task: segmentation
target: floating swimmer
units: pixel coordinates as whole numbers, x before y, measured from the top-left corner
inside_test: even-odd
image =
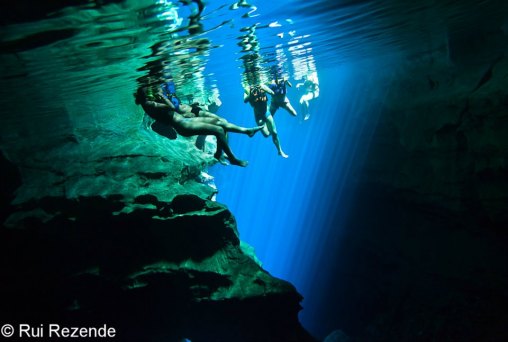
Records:
[[[135,94],[136,103],[142,106],[146,114],[158,122],[161,122],[174,128],[178,134],[187,137],[198,135],[214,135],[217,139],[217,150],[214,156],[219,162],[222,162],[222,150],[225,154],[232,165],[236,165],[244,167],[248,165],[248,161],[238,159],[232,151],[227,141],[226,132],[232,132],[245,134],[252,138],[257,131],[262,130],[263,126],[248,128],[237,126],[214,114],[206,111],[198,106],[192,107],[184,104],[180,102],[176,94],[172,93],[169,98],[164,97],[162,89],[158,88],[154,91],[148,87],[140,87]]]
[[[284,158],[288,158],[288,156],[282,149],[276,128],[275,122],[271,113],[267,111],[267,105],[268,101],[267,94],[275,95],[275,93],[268,87],[262,84],[258,84],[249,87],[249,89],[244,89],[244,103],[249,102],[253,109],[256,122],[259,125],[263,125],[262,133],[265,137],[272,136],[273,142],[277,149],[279,155]]]
[[[304,82],[296,84],[297,89],[301,86],[303,86],[305,94],[301,96],[300,101],[299,100],[302,110],[304,116],[304,120],[308,120],[310,118],[309,107],[309,102],[314,99],[316,99],[319,95],[319,84],[316,72],[314,72],[304,77]]]

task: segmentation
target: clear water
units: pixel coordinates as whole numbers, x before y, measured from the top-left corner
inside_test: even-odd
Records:
[[[278,156],[271,140],[258,135],[252,139],[231,135],[231,146],[237,155],[250,161],[248,168],[215,166],[210,170],[220,190],[217,200],[227,204],[237,218],[241,238],[254,246],[265,268],[274,275],[292,282],[305,297],[301,319],[305,327],[320,338],[335,328],[330,318],[320,316],[327,304],[327,291],[333,291],[334,284],[327,283],[329,263],[335,263],[335,250],[340,247],[341,223],[353,195],[351,185],[366,153],[376,117],[393,78],[405,65],[424,59],[430,60],[437,54],[446,55],[448,38],[469,31],[481,22],[483,30],[489,30],[487,22],[497,23],[508,12],[496,1],[267,1],[250,1],[251,6],[209,0],[201,14],[200,22],[188,23],[199,7],[193,2],[143,0],[121,2],[98,6],[92,4],[56,9],[41,16],[23,12],[3,11],[0,40],[1,79],[0,84],[1,127],[0,145],[12,155],[22,154],[22,148],[36,147],[40,139],[51,137],[56,131],[82,129],[92,126],[110,126],[120,132],[127,127],[139,125],[139,109],[134,105],[132,95],[140,81],[150,81],[149,77],[174,77],[180,98],[205,102],[207,98],[218,93],[223,104],[218,113],[232,122],[246,126],[254,125],[252,109],[242,101],[242,84],[255,72],[261,80],[267,81],[275,67],[295,85],[307,73],[315,71],[319,78],[321,94],[310,106],[311,118],[306,122],[279,109],[275,117],[283,149],[291,156],[286,160]],[[299,90],[290,87],[288,97],[298,111]],[[255,55],[260,58],[245,64],[246,57]],[[68,113],[66,120],[61,120],[62,111]]]

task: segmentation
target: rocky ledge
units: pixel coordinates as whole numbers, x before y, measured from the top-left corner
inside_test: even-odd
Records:
[[[116,212],[122,204],[119,197],[83,197],[74,200],[54,197],[42,198],[31,204],[51,215],[51,219],[43,220],[32,217],[23,221],[15,228],[5,228],[1,230],[0,248],[3,277],[2,291],[3,297],[2,312],[10,322],[32,323],[36,325],[54,323],[70,326],[104,326],[114,327],[120,340],[148,341],[153,340],[177,341],[186,338],[194,341],[313,341],[298,321],[301,297],[290,283],[271,276],[262,269],[249,249],[240,243],[234,217],[223,205],[191,195],[178,195],[171,203],[158,201],[153,195],[137,197],[136,202],[145,205],[127,213]]]
[[[128,139],[111,131],[83,132],[46,141],[30,153],[0,153],[1,196],[0,263],[2,271],[0,322],[31,324],[35,327],[52,324],[73,327],[114,327],[117,340],[126,341],[279,341],[313,341],[311,337],[298,322],[301,297],[293,286],[287,282],[273,277],[262,269],[251,248],[240,241],[234,217],[226,207],[210,200],[217,190],[199,181],[200,174],[210,163],[210,156],[194,148],[193,142],[182,138],[170,140],[151,134],[142,127],[130,133]]]

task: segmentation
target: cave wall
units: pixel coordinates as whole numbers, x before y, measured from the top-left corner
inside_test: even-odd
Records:
[[[494,224],[505,224],[508,218],[503,207],[507,200],[507,155],[508,139],[505,133],[508,128],[508,95],[503,86],[508,70],[507,59],[493,59],[493,63],[467,67],[455,67],[451,64],[435,66],[430,65],[402,71],[389,95],[377,125],[363,174],[363,181],[386,185],[415,198],[430,201],[456,212],[473,212]]]
[[[171,202],[159,201],[155,195],[138,195],[129,211],[121,211],[127,205],[119,195],[70,198],[52,196],[36,199],[16,206],[16,211],[28,213],[13,227],[3,227],[0,231],[0,265],[3,274],[0,295],[2,299],[1,321],[13,324],[17,330],[18,324],[29,324],[33,327],[42,327],[47,338],[49,323],[69,327],[107,327],[115,329],[116,339],[122,341],[180,341],[185,338],[195,341],[315,341],[298,322],[298,314],[302,297],[290,283],[273,277],[261,268],[251,247],[240,242],[234,217],[224,205],[190,194],[175,196]]]
[[[454,54],[454,60],[446,50],[437,56],[423,56],[409,60],[392,70],[392,85],[386,100],[380,104],[380,116],[368,125],[375,127],[366,159],[358,170],[351,194],[351,208],[347,218],[335,217],[330,220],[344,232],[327,247],[334,250],[333,276],[327,287],[324,326],[340,328],[353,339],[391,341],[455,341],[506,340],[508,336],[507,321],[508,254],[505,247],[508,239],[508,134],[508,93],[505,86],[508,75],[508,60],[493,52],[488,58],[484,52],[480,58]]]
[[[0,320],[15,325],[23,323],[38,327],[54,323],[64,326],[99,327],[105,324],[116,329],[118,341],[180,341],[185,338],[195,341],[314,341],[297,320],[302,297],[291,284],[272,276],[262,269],[251,247],[240,242],[234,217],[226,207],[211,200],[217,191],[206,172],[209,166],[216,163],[211,154],[196,149],[192,138],[177,137],[170,139],[154,132],[140,109],[133,104],[131,94],[124,91],[125,106],[107,110],[107,99],[87,98],[70,100],[66,108],[52,109],[47,125],[38,120],[38,111],[24,111],[22,116],[33,119],[26,125],[18,121],[7,121],[2,129],[1,180],[1,203],[0,254],[2,273]],[[55,122],[66,122],[65,128],[50,126]],[[35,135],[38,125],[48,134]],[[101,111],[97,111],[97,104],[105,104]]]

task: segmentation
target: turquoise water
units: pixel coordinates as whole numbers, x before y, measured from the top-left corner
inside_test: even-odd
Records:
[[[219,189],[217,200],[227,205],[236,216],[241,238],[253,246],[265,268],[274,275],[292,282],[305,297],[301,319],[305,327],[320,337],[337,327],[332,319],[323,316],[327,306],[341,304],[327,302],[327,291],[333,291],[328,270],[337,262],[336,251],[340,248],[341,226],[353,197],[355,180],[366,154],[376,118],[392,81],[405,66],[422,59],[431,60],[435,54],[446,53],[448,37],[482,20],[500,15],[492,1],[420,1],[409,4],[405,1],[251,1],[249,5],[209,1],[201,12],[199,22],[192,19],[199,10],[195,2],[154,1],[150,0],[95,3],[59,8],[32,7],[28,12],[14,5],[2,14],[0,102],[2,110],[1,146],[16,150],[16,145],[37,146],[38,139],[51,136],[56,129],[77,128],[111,124],[111,117],[115,116],[114,124],[137,125],[132,94],[140,81],[146,81],[149,76],[174,77],[180,98],[204,102],[208,97],[220,94],[222,105],[218,113],[232,122],[245,126],[254,126],[252,109],[242,101],[242,84],[255,72],[262,81],[268,81],[274,66],[295,85],[308,73],[315,72],[319,78],[320,96],[310,104],[310,120],[303,120],[298,102],[303,92],[295,87],[288,89],[288,98],[300,115],[295,118],[280,108],[275,118],[282,145],[289,159],[279,157],[270,138],[230,135],[231,146],[238,156],[251,161],[247,168],[215,166],[209,170]],[[68,121],[52,122],[63,108],[69,113]]]

